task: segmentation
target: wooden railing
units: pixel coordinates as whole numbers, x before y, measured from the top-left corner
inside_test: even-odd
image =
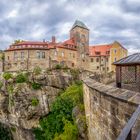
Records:
[[[118,140],[132,140],[132,136],[131,133],[132,135],[131,131],[132,133],[132,128],[133,128],[136,122],[140,116],[140,105],[139,105],[136,110],[133,114],[130,119],[121,132],[117,139]],[[140,131],[136,138],[136,140],[140,140]]]

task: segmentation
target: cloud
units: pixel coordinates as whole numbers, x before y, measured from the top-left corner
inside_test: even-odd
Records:
[[[89,27],[90,31],[90,44],[94,44],[111,43],[116,40],[120,42],[125,47],[132,52],[140,51],[140,21],[139,17],[140,11],[140,0],[119,0],[115,1],[107,0],[73,0],[59,0],[55,1],[49,0],[28,0],[24,1],[12,0],[5,0],[0,2],[0,49],[4,49],[8,47],[13,41],[17,39],[34,40],[44,40],[42,39],[50,40],[52,35],[56,35],[58,41],[66,40],[69,36],[69,31],[75,20],[78,19],[82,21]]]

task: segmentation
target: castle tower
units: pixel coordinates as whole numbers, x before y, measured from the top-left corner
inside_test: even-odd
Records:
[[[70,31],[70,38],[73,38],[77,47],[78,53],[78,57],[79,67],[85,66],[87,59],[87,57],[89,53],[89,30],[86,25],[82,22],[78,20],[76,20],[72,27]]]

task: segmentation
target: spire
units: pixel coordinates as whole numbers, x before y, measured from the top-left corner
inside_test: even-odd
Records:
[[[87,27],[82,21],[76,20],[71,29],[71,30],[76,27],[78,26],[79,27],[89,30]]]

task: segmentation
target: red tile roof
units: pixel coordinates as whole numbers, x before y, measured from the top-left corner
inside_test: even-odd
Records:
[[[25,41],[17,43],[10,45],[10,46],[6,51],[20,50],[24,50],[27,49],[25,50],[30,49],[48,49],[48,42],[43,42],[29,41]]]
[[[89,55],[92,56],[105,56],[109,55],[110,48],[112,47],[112,44],[108,44],[106,45],[102,45],[90,46],[89,49]]]
[[[71,45],[75,46],[74,40],[73,39],[69,39],[65,41],[62,43],[65,45]]]

